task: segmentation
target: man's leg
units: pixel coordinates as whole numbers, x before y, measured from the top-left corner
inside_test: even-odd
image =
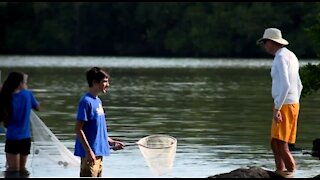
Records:
[[[285,165],[281,156],[281,153],[278,141],[279,141],[279,140],[272,138],[271,141],[271,146],[273,153],[275,161],[276,169],[278,171],[284,171],[286,170]]]

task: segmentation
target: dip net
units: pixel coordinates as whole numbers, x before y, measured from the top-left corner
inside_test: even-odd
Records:
[[[42,160],[49,160],[54,164],[64,167],[75,166],[80,167],[80,160],[78,157],[74,156],[72,152],[63,144],[44,123],[33,111],[31,111],[30,120],[31,118],[32,140],[31,154],[33,154],[33,160],[31,161],[36,161],[37,159]]]
[[[148,166],[154,175],[161,176],[170,172],[173,166],[176,153],[177,141],[174,137],[166,135],[151,135],[143,138],[138,141],[137,144]]]

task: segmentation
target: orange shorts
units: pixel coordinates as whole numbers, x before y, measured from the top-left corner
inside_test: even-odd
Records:
[[[280,110],[282,118],[282,122],[280,123],[276,123],[272,118],[271,137],[272,138],[278,139],[289,143],[294,144],[296,140],[297,124],[299,112],[299,107],[300,109],[299,103],[295,104],[284,104]],[[273,110],[274,112],[274,107]]]

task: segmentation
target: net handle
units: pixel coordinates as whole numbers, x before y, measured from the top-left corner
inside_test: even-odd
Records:
[[[147,146],[142,143],[140,143],[141,140],[145,138],[147,137],[145,137],[141,139],[140,140],[133,143],[128,143],[123,146],[125,147],[136,146],[136,145],[149,149],[164,149],[171,148],[174,143],[175,142],[170,142],[172,143],[168,146],[162,147],[151,147]],[[110,149],[114,149],[116,147],[114,146],[110,146]],[[169,136],[167,137],[174,138],[170,136]],[[155,134],[154,136],[156,136]]]
[[[127,146],[131,147],[129,146],[133,146],[142,145],[137,142],[134,143],[131,143],[125,144],[125,148]]]
[[[134,142],[136,143],[131,143],[125,144],[124,148],[125,147],[128,147],[133,146],[142,145],[137,143],[139,142]],[[114,146],[110,146],[110,149],[114,149],[116,147]]]
[[[136,142],[134,143],[125,144],[124,148],[125,147],[136,146],[138,146],[136,145],[141,146],[148,149],[164,149],[171,148],[171,145],[175,143],[171,143],[170,146],[162,147],[149,147],[144,145],[137,142]],[[110,149],[114,149],[116,147],[114,146],[110,146]]]
[[[157,148],[159,147],[155,148],[157,147],[148,147],[144,145],[137,142],[133,143],[124,144],[126,145],[124,147],[136,146],[140,146],[150,149],[161,149],[170,148],[170,146],[168,147],[163,147]],[[115,148],[115,146],[110,146],[110,150],[111,149]]]

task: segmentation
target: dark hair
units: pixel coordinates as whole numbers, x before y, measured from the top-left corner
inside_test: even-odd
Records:
[[[102,69],[98,67],[94,67],[90,69],[86,72],[87,83],[88,81],[88,86],[91,87],[93,86],[93,81],[100,82],[106,77],[107,78],[109,78],[109,74],[105,71]]]
[[[0,121],[3,122],[4,122],[5,127],[6,127],[11,117],[12,109],[11,104],[12,106],[12,94],[19,86],[21,82],[23,82],[25,73],[20,72],[11,72],[6,79],[3,84],[0,93]]]

